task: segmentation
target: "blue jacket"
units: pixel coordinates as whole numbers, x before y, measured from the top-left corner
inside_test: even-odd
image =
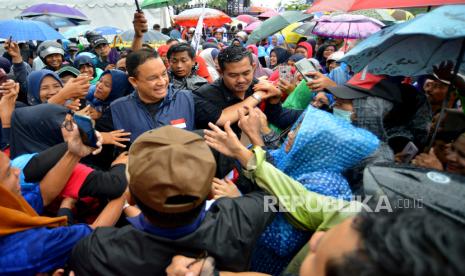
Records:
[[[174,90],[171,85],[168,88],[167,94],[160,105],[155,119],[152,117],[146,107],[141,101],[136,91],[127,96],[121,98],[115,101],[110,105],[113,122],[115,129],[122,129],[131,132],[131,142],[134,142],[136,138],[146,131],[167,125],[171,125],[183,128],[187,130],[195,130],[195,109],[193,96],[192,92],[184,90]],[[185,127],[183,123],[185,121]]]

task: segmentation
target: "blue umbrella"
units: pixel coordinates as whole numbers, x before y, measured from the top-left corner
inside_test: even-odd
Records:
[[[114,35],[119,34],[123,32],[124,31],[120,29],[115,27],[107,26],[102,26],[104,27],[99,27],[93,30],[96,32],[102,35]]]
[[[18,41],[35,40],[39,40],[43,41],[47,40],[64,39],[62,35],[46,24],[42,22],[29,20],[23,20],[13,19],[11,20],[0,20],[0,38],[8,39],[11,36],[13,40]]]
[[[90,29],[89,26],[84,25],[80,25],[78,26],[72,27],[63,32],[62,33],[64,37],[69,38],[76,38],[80,36],[82,36]]]
[[[169,36],[167,36],[158,31],[148,30],[145,34],[144,32],[143,41],[146,42],[165,41],[169,40]],[[130,29],[120,34],[123,40],[124,41],[132,41],[134,36],[134,30]]]
[[[465,42],[465,5],[441,6],[426,14],[417,17],[411,20],[385,28],[367,38],[346,54],[342,60],[352,66],[354,72],[360,72],[366,67],[369,72],[379,75],[383,74],[393,76],[417,76],[431,73],[434,65],[446,60],[452,60],[460,64],[460,71],[465,71],[465,65],[463,61],[463,54]]]

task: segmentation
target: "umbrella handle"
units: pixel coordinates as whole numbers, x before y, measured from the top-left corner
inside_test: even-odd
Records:
[[[138,0],[135,0],[136,10],[139,14],[140,13],[142,12],[139,5]]]

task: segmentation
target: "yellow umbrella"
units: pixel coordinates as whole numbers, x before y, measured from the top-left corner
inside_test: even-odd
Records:
[[[301,25],[303,24],[300,22],[296,22],[289,25],[281,31],[281,33],[284,37],[287,43],[291,43],[293,44],[297,43],[300,38],[303,37],[303,36],[292,31]]]

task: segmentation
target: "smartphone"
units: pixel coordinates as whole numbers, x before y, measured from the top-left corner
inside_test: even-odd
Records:
[[[408,142],[404,148],[401,153],[403,163],[408,163],[415,157],[418,152],[418,149],[412,141]]]
[[[1,85],[9,79],[5,71],[1,68],[0,69],[0,85]]]
[[[304,58],[294,64],[297,70],[301,73],[306,80],[306,81],[310,81],[313,79],[305,74],[312,72],[316,72],[318,71],[315,67],[312,62],[311,62],[307,59]]]
[[[292,80],[291,66],[287,65],[279,65],[278,68],[279,72],[279,76],[281,79],[285,79],[286,81],[291,82]]]
[[[74,114],[73,117],[74,120],[78,126],[80,135],[83,143],[84,144],[88,146],[93,148],[97,148],[97,136],[96,136],[94,123],[90,117]]]

